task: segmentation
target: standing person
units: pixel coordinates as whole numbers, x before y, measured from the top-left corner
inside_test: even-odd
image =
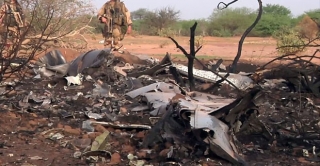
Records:
[[[16,0],[5,0],[3,5],[1,6],[0,11],[0,21],[1,33],[10,31],[9,32],[9,36],[11,37],[15,34],[11,34],[13,33],[17,33],[14,35],[16,35],[21,32],[21,28],[25,27],[25,19],[22,8],[18,1]]]
[[[23,27],[25,27],[25,17],[21,6],[17,0],[5,0],[3,5],[1,6],[0,11],[0,30],[1,44],[6,46],[10,49],[13,43],[14,43],[19,39],[22,32]]]
[[[100,22],[104,24],[104,28],[103,35],[105,39],[104,42],[104,46],[111,45],[111,48],[114,48],[114,50],[118,50],[123,46],[121,45],[120,47],[120,43],[124,38],[125,34],[130,34],[132,29],[132,22],[129,10],[126,7],[124,3],[119,0],[110,0],[104,4],[98,12],[98,18]]]

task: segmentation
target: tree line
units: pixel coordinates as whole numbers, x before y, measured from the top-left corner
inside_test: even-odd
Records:
[[[234,36],[240,36],[253,22],[257,15],[258,11],[256,10],[244,7],[240,8],[229,8],[222,10],[214,9],[212,13],[208,18],[189,20],[183,20],[179,18],[180,11],[170,7],[164,7],[153,11],[143,8],[130,12],[133,20],[133,28],[136,33],[142,35],[171,36],[188,36],[190,32],[190,28],[196,20],[198,23],[198,27],[196,31],[196,35],[207,36],[229,37]],[[319,29],[315,26],[314,21],[320,21],[320,10],[310,10],[299,16],[294,17],[290,9],[286,8],[285,6],[270,4],[266,4],[263,8],[263,14],[261,20],[249,35],[249,36],[260,37],[265,37],[273,35],[284,28],[287,29],[298,28],[302,31],[314,31],[308,33],[315,33]],[[101,24],[92,23],[99,29],[101,29]]]

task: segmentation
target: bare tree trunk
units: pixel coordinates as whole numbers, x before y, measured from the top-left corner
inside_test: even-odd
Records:
[[[193,74],[193,70],[195,54],[195,46],[194,42],[195,38],[195,31],[197,26],[197,22],[195,22],[195,23],[190,29],[190,56],[188,58],[188,76],[190,87],[190,91],[193,91],[195,88],[195,82]]]
[[[232,64],[231,63],[229,71],[230,73],[234,73],[236,72],[237,64],[241,56],[242,48],[243,43],[245,39],[247,36],[256,25],[259,21],[261,19],[262,13],[262,1],[260,0],[258,0],[259,6],[259,11],[255,21],[254,22],[244,33],[241,38],[239,42],[237,55],[235,57]]]

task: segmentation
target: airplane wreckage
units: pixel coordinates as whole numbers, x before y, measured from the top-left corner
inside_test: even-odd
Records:
[[[188,66],[172,62],[168,54],[160,61],[149,56],[135,55],[128,55],[132,60],[126,62],[123,58],[115,56],[109,49],[92,50],[80,55],[68,63],[59,50],[54,50],[48,53],[31,66],[35,75],[33,79],[46,80],[65,79],[64,91],[76,90],[77,95],[65,100],[75,100],[81,96],[87,99],[93,100],[96,104],[86,106],[83,111],[89,119],[82,122],[82,128],[87,132],[94,132],[94,126],[99,125],[125,129],[147,130],[147,133],[140,145],[141,149],[151,149],[159,144],[172,143],[167,153],[167,159],[173,159],[177,163],[184,165],[183,158],[205,156],[214,160],[217,156],[235,165],[249,165],[244,154],[249,151],[259,151],[263,148],[271,148],[275,146],[284,147],[306,146],[300,153],[313,153],[316,158],[320,141],[319,108],[308,95],[303,95],[298,99],[296,93],[289,92],[288,85],[299,87],[300,92],[310,92],[316,95],[319,91],[319,87],[309,89],[307,85],[318,85],[314,73],[309,72],[306,76],[297,74],[298,68],[291,68],[287,66],[287,75],[280,75],[281,68],[264,70],[253,73],[228,73],[221,67],[215,67],[215,71],[223,77],[227,75],[226,80],[220,82],[219,90],[231,95],[224,97],[212,94],[200,88],[196,91],[189,91],[186,76],[188,72]],[[19,103],[19,108],[35,108],[40,109],[54,103],[52,98],[39,92],[29,92]],[[106,141],[111,133],[107,132],[97,137],[96,141],[100,142],[99,146],[92,144],[91,149],[79,152],[78,157],[86,157],[91,156],[91,160],[98,161],[97,157],[103,157],[108,156],[110,149],[106,148]],[[194,76],[196,80],[196,84],[200,86],[205,83],[213,84],[222,79],[212,72],[194,68]],[[149,118],[150,122],[132,122],[126,120],[135,115]],[[110,103],[115,101],[128,111],[124,115],[119,113],[119,107],[110,107]],[[243,146],[250,141],[261,145],[250,148]],[[304,82],[301,78],[310,79],[311,83],[300,86]],[[87,88],[85,82],[93,83],[92,89]],[[48,83],[47,91],[57,87]],[[72,116],[66,111],[62,111],[63,117]],[[254,139],[251,135],[260,135],[259,139]]]

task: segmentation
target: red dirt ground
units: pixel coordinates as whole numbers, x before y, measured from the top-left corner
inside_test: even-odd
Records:
[[[186,59],[182,52],[176,48],[173,42],[169,39],[165,37],[149,36],[139,36],[135,37],[131,36],[126,36],[122,43],[124,44],[123,48],[131,53],[138,54],[143,54],[151,56],[160,59],[162,59],[167,52],[172,55],[173,59],[176,61],[185,61]],[[276,49],[276,41],[272,38],[268,37],[264,38],[258,37],[247,37],[244,42],[240,62],[243,62],[255,64],[262,64],[267,62],[273,59],[279,55]],[[233,60],[236,54],[238,49],[238,45],[240,37],[230,37],[226,38],[216,37],[203,37],[204,43],[202,48],[197,54],[198,58],[206,61],[214,59],[222,59],[226,61]],[[100,49],[104,47],[99,41],[104,39],[99,35],[87,35],[86,37],[88,41],[88,49]],[[69,61],[73,59],[79,55],[79,52],[77,50],[58,48],[65,56],[67,61]],[[189,37],[175,37],[175,38],[181,46],[185,48],[188,53],[189,51]],[[308,48],[303,54],[312,54],[317,48]],[[48,49],[45,53],[49,51],[53,49]],[[44,55],[43,53],[37,57]]]

